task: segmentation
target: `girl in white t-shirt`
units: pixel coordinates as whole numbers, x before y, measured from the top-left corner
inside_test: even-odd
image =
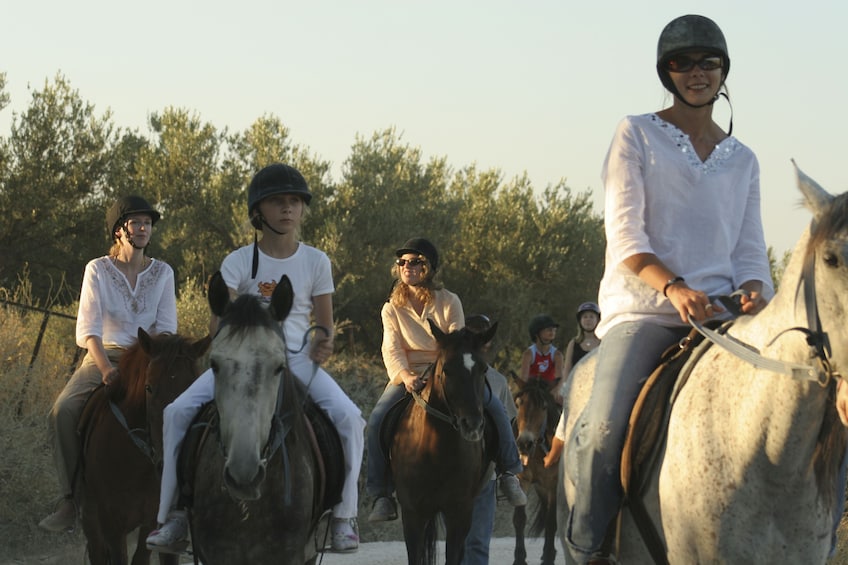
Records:
[[[248,188],[248,210],[252,225],[262,232],[262,238],[229,254],[222,263],[221,272],[233,298],[242,294],[253,294],[267,301],[280,278],[286,274],[294,287],[294,305],[282,325],[286,341],[294,349],[300,349],[314,316],[314,324],[328,330],[328,334],[317,333],[299,353],[289,353],[289,368],[293,375],[308,386],[308,395],[328,416],[338,430],[345,456],[345,475],[341,502],[333,508],[332,531],[332,546],[335,551],[350,552],[358,550],[359,540],[356,520],[358,504],[358,478],[364,450],[364,420],[359,409],[329,374],[320,367],[313,373],[313,365],[325,363],[333,351],[333,314],[332,295],[334,289],[329,258],[321,251],[298,241],[298,231],[312,197],[304,178],[295,168],[283,164],[272,164],[258,171]],[[164,457],[158,521],[162,526],[150,534],[146,542],[149,549],[165,552],[180,552],[185,545],[188,529],[184,510],[172,508],[177,494],[176,464],[185,432],[202,405],[214,398],[214,375],[211,369],[205,372],[179,397],[164,410]],[[209,333],[214,336],[218,320],[213,316]]]

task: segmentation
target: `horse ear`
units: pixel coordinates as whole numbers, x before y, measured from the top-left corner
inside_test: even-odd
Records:
[[[795,168],[799,188],[804,196],[806,201],[806,207],[813,212],[814,216],[818,216],[824,209],[833,200],[833,196],[824,189],[818,183],[801,171],[793,159],[792,162]]]
[[[191,344],[190,348],[193,358],[199,358],[205,354],[211,344],[212,339],[212,335],[207,335]]]
[[[474,335],[475,346],[479,348],[485,345],[493,340],[497,330],[498,322],[496,322],[491,325],[491,327],[484,332]]]
[[[138,331],[137,334],[139,343],[143,351],[145,351],[149,355],[152,348],[152,339],[149,333],[145,331],[142,327],[138,327]]]
[[[278,321],[282,321],[288,316],[293,304],[293,290],[291,282],[287,275],[283,275],[281,279],[277,284],[272,294],[271,299],[270,310],[273,318]]]
[[[428,322],[430,329],[431,333],[434,337],[438,343],[441,343],[445,337],[446,334],[443,332],[441,330],[432,319],[428,318]]]
[[[222,317],[226,309],[230,302],[230,296],[229,291],[223,278],[219,270],[210,277],[208,287],[207,296],[211,311],[218,317]]]

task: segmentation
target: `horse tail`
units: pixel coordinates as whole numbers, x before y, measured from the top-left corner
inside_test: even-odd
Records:
[[[425,565],[436,565],[437,552],[436,551],[437,529],[439,514],[438,514],[426,522],[422,536],[422,559],[421,563]]]
[[[535,509],[530,527],[528,531],[529,536],[534,538],[542,536],[545,531],[546,519],[548,512],[548,503],[547,496],[537,496],[538,503],[535,508]]]

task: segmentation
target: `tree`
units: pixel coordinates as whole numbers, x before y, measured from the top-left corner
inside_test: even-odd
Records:
[[[32,285],[34,296],[64,300],[76,298],[85,261],[103,251],[108,242],[104,219],[109,166],[117,134],[108,110],[101,116],[96,116],[92,105],[83,101],[62,75],[58,74],[52,84],[46,81],[43,90],[33,92],[31,105],[23,115],[14,119],[9,140],[4,146],[5,164],[0,182],[0,207],[4,220],[0,225],[0,285],[8,286],[27,266],[33,275]],[[71,274],[70,287],[65,286],[65,273]]]

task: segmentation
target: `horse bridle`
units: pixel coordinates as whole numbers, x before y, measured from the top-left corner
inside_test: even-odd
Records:
[[[547,439],[546,435],[548,428],[548,407],[547,403],[548,401],[546,398],[544,407],[545,411],[545,415],[543,419],[536,439],[531,443],[532,447],[527,456],[532,456],[536,448],[539,446],[546,457],[550,451],[551,446]],[[514,396],[517,398],[529,394],[525,391],[520,391]]]
[[[816,365],[810,364],[786,362],[762,356],[756,348],[726,335],[710,330],[689,316],[689,323],[708,340],[756,367],[789,376],[796,380],[817,382],[820,386],[825,387],[835,378],[842,378],[841,374],[834,370],[830,362],[831,350],[828,335],[822,330],[815,292],[815,252],[807,256],[796,293],[796,298],[802,284],[804,288],[804,300],[808,327],[794,327],[785,329],[767,343],[768,347],[782,335],[791,331],[798,331],[806,335],[806,340],[812,351],[811,357],[816,359]]]
[[[417,405],[424,409],[426,413],[440,420],[449,424],[454,430],[459,431],[458,419],[451,409],[449,399],[448,401],[446,390],[443,395],[443,400],[447,406],[447,413],[436,408],[423,398],[418,391],[412,391],[411,394]],[[428,374],[432,375],[436,378],[436,363],[431,363],[425,370],[421,378],[426,380]],[[491,398],[492,392],[489,384],[484,374],[483,379]],[[445,375],[441,364],[440,362],[438,371],[440,375]]]

